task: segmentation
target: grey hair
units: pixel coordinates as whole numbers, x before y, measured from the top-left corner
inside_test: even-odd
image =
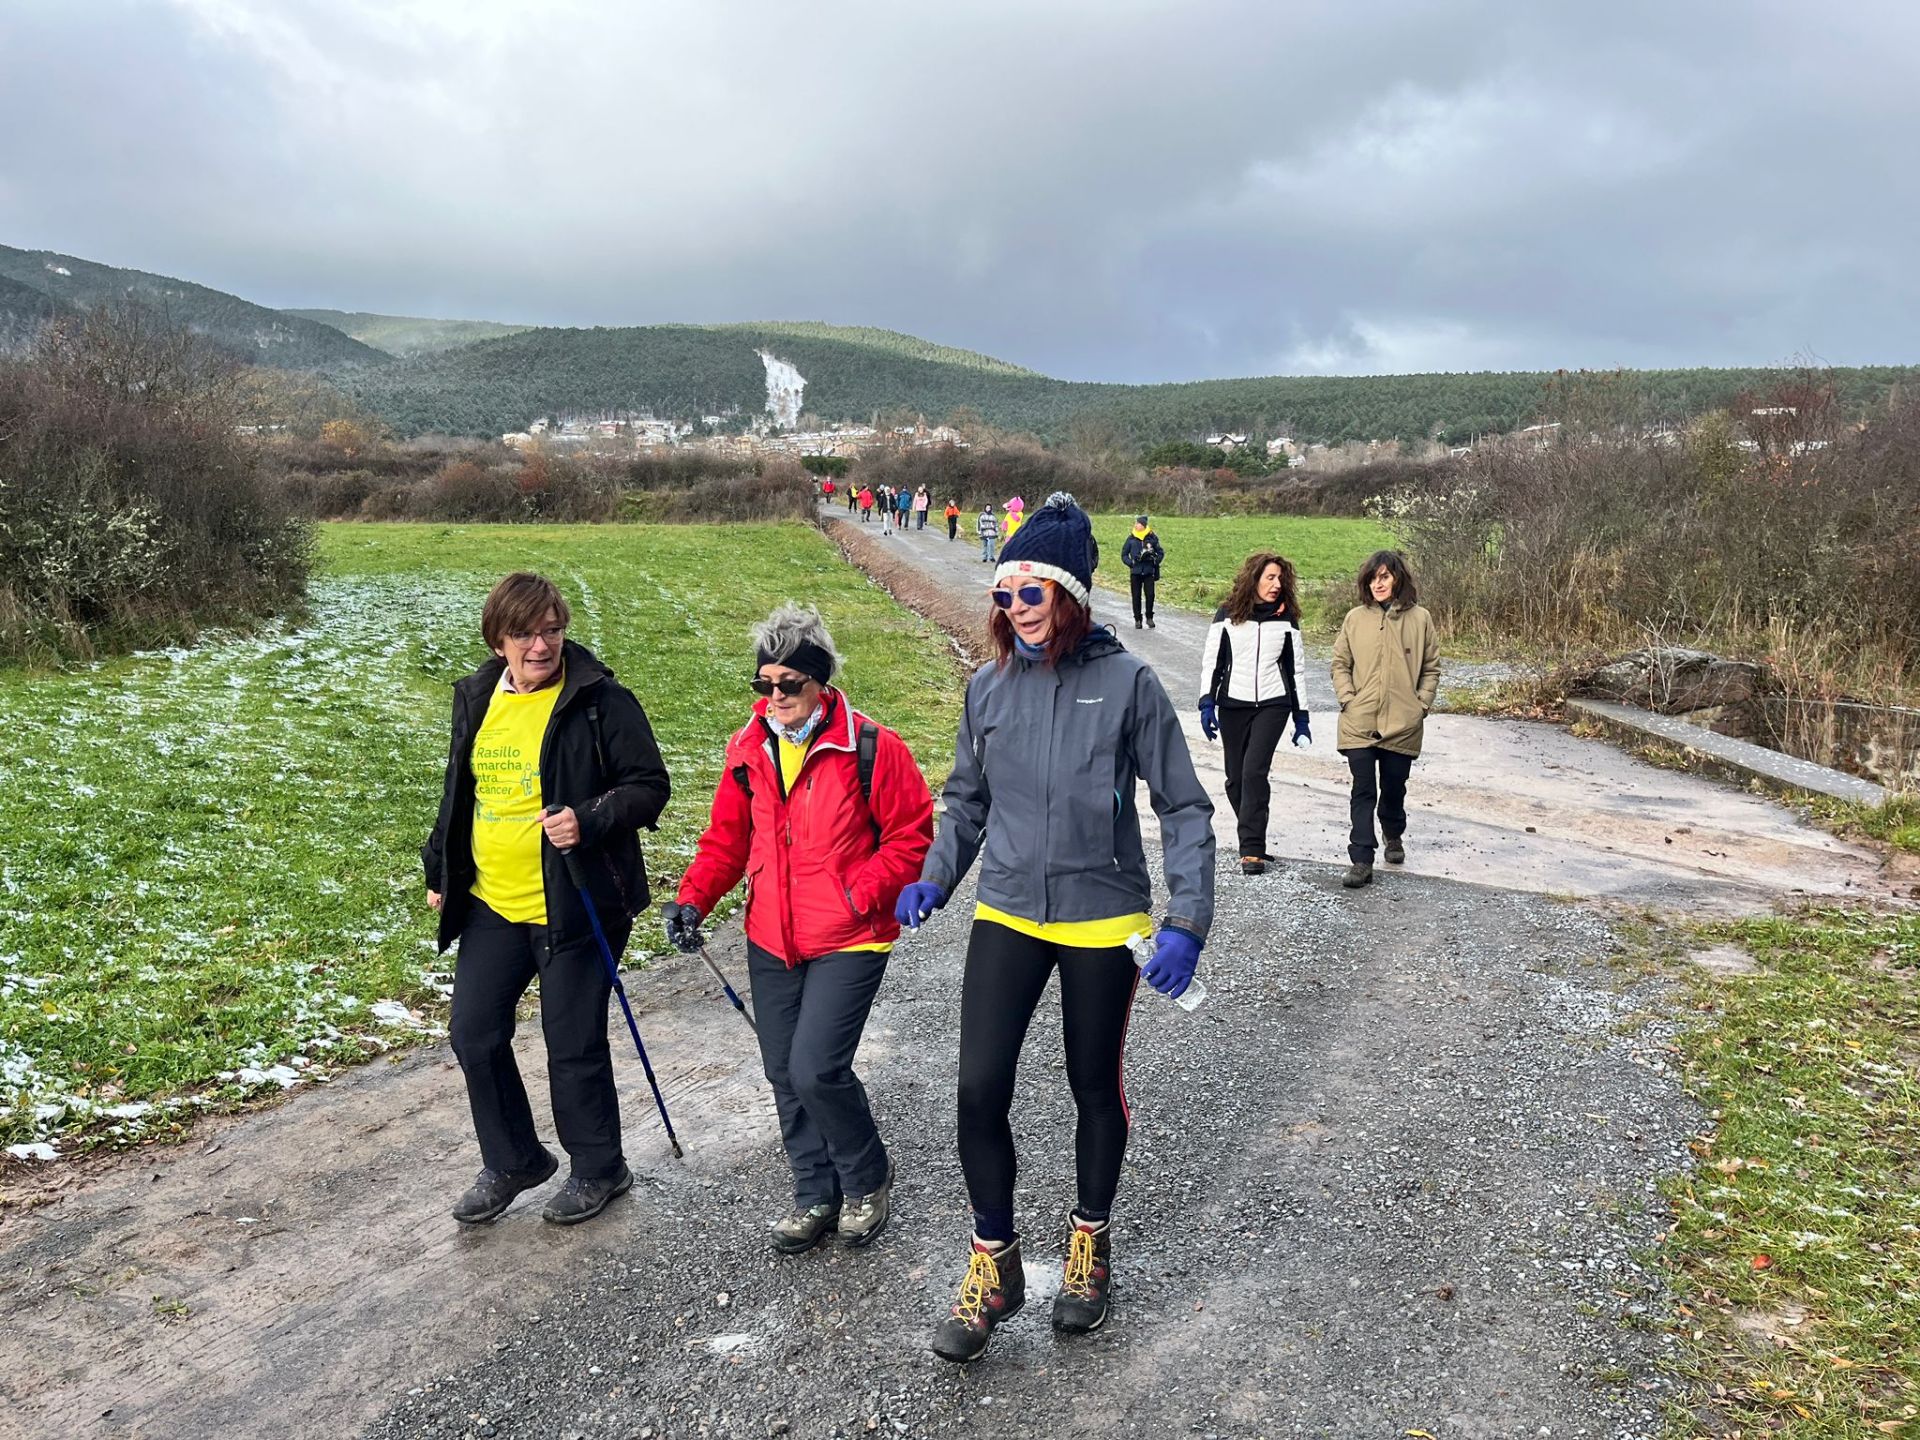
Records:
[[[804,645],[816,646],[830,657],[832,664],[830,675],[837,675],[841,667],[841,658],[817,608],[788,602],[778,607],[763,621],[753,627],[752,635],[757,651],[770,656],[775,663],[784,662]]]

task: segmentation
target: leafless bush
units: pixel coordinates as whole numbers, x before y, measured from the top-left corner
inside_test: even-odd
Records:
[[[231,363],[136,305],[97,309],[82,320],[50,325],[23,358],[0,364],[0,601],[0,654],[15,659],[56,658],[189,635],[202,625],[243,623],[298,603],[304,589],[311,535],[259,472],[254,449],[235,435],[235,374]]]
[[[1471,456],[1443,485],[1392,496],[1383,516],[1404,531],[1422,576],[1422,594],[1448,624],[1553,648],[1579,643],[1637,643],[1651,633],[1679,642],[1772,656],[1831,686],[1868,671],[1898,675],[1920,654],[1920,401],[1902,400],[1861,426],[1842,426],[1823,405],[1820,388],[1797,382],[1790,390],[1744,399],[1735,412],[1705,416],[1682,436],[1644,438],[1620,432],[1569,437],[1542,448],[1500,445]]]

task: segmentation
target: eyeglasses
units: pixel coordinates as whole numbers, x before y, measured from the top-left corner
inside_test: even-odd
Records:
[[[1038,607],[1045,603],[1047,596],[1045,583],[1034,583],[1020,586],[1011,590],[997,587],[988,591],[995,604],[1003,610],[1011,608],[1017,598],[1021,604],[1031,607]]]
[[[544,641],[550,646],[559,645],[566,634],[566,626],[553,626],[533,631],[518,631],[508,632],[507,638],[522,647],[531,646],[536,638]]]
[[[750,687],[755,694],[764,697],[771,697],[776,689],[783,695],[790,698],[800,696],[809,684],[815,683],[808,677],[784,677],[777,680],[772,680],[762,677],[756,677],[750,681]]]

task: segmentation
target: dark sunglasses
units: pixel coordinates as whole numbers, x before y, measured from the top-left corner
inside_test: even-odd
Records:
[[[1046,586],[1040,582],[1020,586],[1012,590],[995,587],[989,592],[995,604],[1002,609],[1010,609],[1017,598],[1021,603],[1030,607],[1038,607],[1045,602],[1047,594]]]
[[[764,697],[771,697],[777,688],[782,695],[789,697],[798,697],[812,681],[808,677],[794,678],[782,678],[776,681],[760,677],[756,677],[750,681],[750,687],[755,694]]]

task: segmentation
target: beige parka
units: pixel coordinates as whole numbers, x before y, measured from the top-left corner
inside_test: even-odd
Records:
[[[1439,654],[1436,627],[1429,612],[1422,606],[1393,603],[1385,607],[1372,603],[1353,607],[1344,618],[1333,652],[1332,681],[1340,709],[1336,748],[1343,751],[1375,746],[1411,757],[1420,755],[1425,719],[1435,700],[1439,676]]]

